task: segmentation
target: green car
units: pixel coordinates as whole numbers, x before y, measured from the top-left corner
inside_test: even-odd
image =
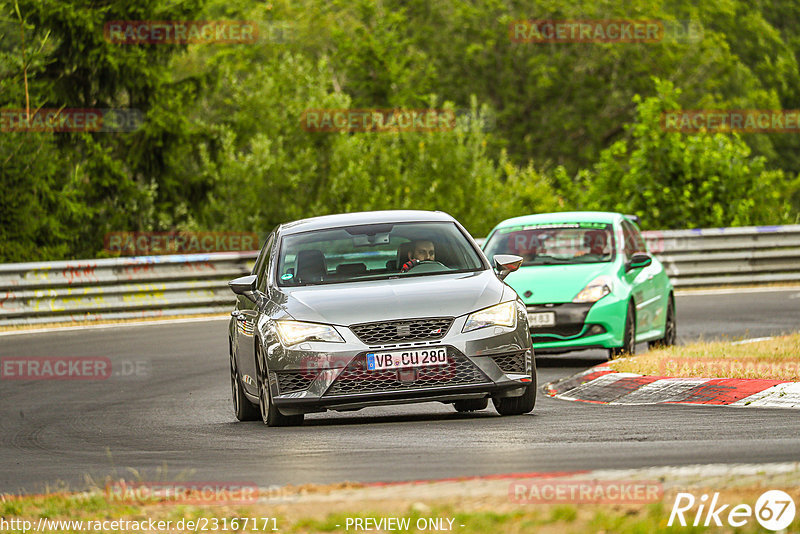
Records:
[[[647,251],[647,247],[638,227],[638,218],[610,212],[563,212],[523,216],[506,220],[496,226],[483,244],[484,253],[490,258],[498,254],[511,254],[523,257],[523,265],[504,280],[519,294],[527,308],[529,325],[535,353],[558,353],[588,349],[608,349],[610,358],[635,352],[636,343],[649,342],[651,347],[673,345],[676,339],[676,317],[673,287],[661,263]]]

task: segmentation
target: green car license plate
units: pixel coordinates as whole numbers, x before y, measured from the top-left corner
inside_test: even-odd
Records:
[[[533,328],[550,326],[554,326],[556,323],[555,316],[555,312],[539,312],[535,313],[528,313],[528,323],[529,327]]]

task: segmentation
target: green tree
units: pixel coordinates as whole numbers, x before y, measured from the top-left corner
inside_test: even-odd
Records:
[[[182,110],[192,100],[193,80],[170,80],[168,64],[171,57],[185,49],[180,46],[126,46],[106,41],[103,30],[106,20],[190,19],[199,13],[203,0],[176,3],[160,0],[132,3],[119,0],[96,5],[78,1],[44,0],[0,1],[3,41],[0,74],[0,108],[46,108],[124,108],[138,110],[146,119],[144,126],[134,133],[63,133],[36,137],[29,133],[21,134],[20,149],[13,143],[4,143],[1,158],[9,161],[0,173],[5,195],[23,198],[35,191],[48,191],[56,202],[70,198],[71,212],[81,213],[80,221],[69,220],[71,235],[56,257],[92,257],[102,248],[103,236],[108,231],[151,229],[174,223],[176,210],[187,199],[198,203],[208,193],[202,185],[169,172],[166,155],[175,146],[186,144],[188,132]],[[40,172],[13,174],[30,168],[30,163],[14,161],[41,150],[44,145],[57,166],[39,165]],[[47,249],[42,242],[29,242],[33,235],[19,231],[20,249],[43,252],[28,259],[45,259],[44,250],[54,255],[56,249]],[[67,188],[71,195],[60,195]]]
[[[732,226],[794,222],[790,198],[800,190],[800,177],[788,181],[783,171],[766,169],[764,156],[755,156],[738,134],[707,133],[687,134],[665,131],[660,124],[662,112],[680,109],[678,102],[679,92],[671,82],[655,79],[656,96],[643,99],[636,95],[637,118],[629,127],[631,141],[620,140],[602,152],[600,159],[591,169],[578,174],[578,186],[570,189],[572,202],[584,209],[600,209],[642,214],[645,228],[686,228]],[[572,182],[562,168],[556,175],[561,182]]]

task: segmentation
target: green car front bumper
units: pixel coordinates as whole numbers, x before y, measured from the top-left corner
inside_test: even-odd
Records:
[[[594,303],[558,303],[526,306],[528,313],[555,312],[555,326],[534,327],[530,329],[535,352],[544,353],[554,353],[595,348],[605,349],[622,346],[628,301],[610,294]]]

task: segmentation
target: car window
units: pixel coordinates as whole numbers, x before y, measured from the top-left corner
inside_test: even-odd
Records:
[[[269,255],[271,247],[265,246],[272,240],[273,240],[278,228],[279,227],[275,227],[270,233],[267,237],[264,243],[261,248],[258,256],[255,262],[250,274],[258,274],[262,269],[265,262],[265,257]]]
[[[611,224],[601,223],[561,223],[557,224],[531,224],[501,228],[494,232],[484,246],[485,253],[490,258],[497,254],[513,254],[523,257],[523,265],[568,264],[607,262],[613,260],[615,252],[614,238]]]
[[[281,238],[278,269],[278,284],[284,286],[342,283],[346,282],[482,270],[485,266],[476,250],[457,226],[451,222],[438,223],[405,223],[362,225],[306,232],[286,236]],[[418,248],[434,251],[433,259],[420,262],[404,273],[400,270],[409,259],[409,252]]]
[[[638,252],[646,252],[647,250],[646,243],[640,231],[636,225],[631,224],[632,229],[636,248]]]
[[[266,288],[268,280],[268,275],[267,268],[270,262],[271,253],[274,241],[275,233],[272,233],[267,239],[260,258],[260,262],[258,265],[258,269],[255,273],[258,277],[258,289],[263,292],[266,292]]]
[[[622,223],[625,257],[630,258],[635,252],[646,252],[646,246],[643,238],[638,230],[634,225],[627,221],[623,221]]]
[[[268,247],[262,245],[262,247],[250,273],[252,275],[258,273],[260,269],[263,264],[264,257],[266,253]],[[267,240],[268,242],[271,236],[268,236]],[[266,241],[265,244],[266,246]]]

